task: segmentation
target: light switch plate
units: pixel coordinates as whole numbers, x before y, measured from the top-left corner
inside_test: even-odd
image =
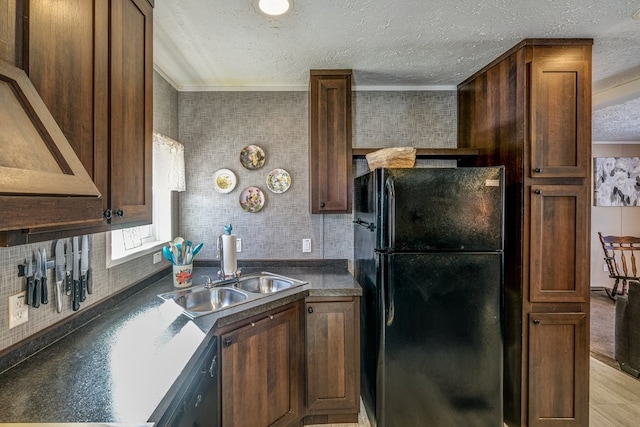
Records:
[[[302,239],[302,252],[305,253],[310,253],[311,251],[311,239]]]

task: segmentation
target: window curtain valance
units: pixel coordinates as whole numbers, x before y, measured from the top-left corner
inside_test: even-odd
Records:
[[[153,132],[153,153],[154,187],[159,188],[165,188],[169,190],[182,192],[186,190],[185,176],[184,146],[179,142],[171,138],[156,132]]]

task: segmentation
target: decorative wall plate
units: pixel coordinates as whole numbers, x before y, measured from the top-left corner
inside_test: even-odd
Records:
[[[244,189],[240,195],[239,202],[244,211],[252,213],[258,212],[264,207],[265,197],[261,189],[257,187],[252,186]]]
[[[236,176],[231,170],[227,169],[220,169],[214,173],[214,188],[217,192],[222,193],[229,193],[235,188],[236,184]]]
[[[256,145],[248,145],[241,150],[240,157],[240,161],[243,167],[250,170],[255,170],[259,169],[263,166],[266,159],[265,153],[262,148]]]
[[[278,168],[273,170],[266,176],[266,182],[268,189],[274,193],[282,193],[286,192],[289,188],[291,184],[291,176],[287,171],[283,169]]]

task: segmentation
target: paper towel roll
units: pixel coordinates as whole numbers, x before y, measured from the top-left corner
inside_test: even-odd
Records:
[[[237,271],[237,264],[236,241],[236,235],[222,235],[222,246],[224,261],[224,267],[225,276],[232,276],[235,271]]]

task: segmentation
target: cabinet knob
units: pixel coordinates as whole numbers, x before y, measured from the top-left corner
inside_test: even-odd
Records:
[[[252,321],[250,325],[252,326],[250,327],[255,327],[255,323],[253,322]]]
[[[320,205],[321,208],[324,208],[325,207],[325,203],[323,202],[321,202]]]
[[[534,168],[534,172],[537,173],[541,173],[542,171],[542,169],[538,167],[539,168]]]
[[[533,319],[533,323],[537,325],[540,324],[540,320],[538,319]]]
[[[314,312],[313,307],[309,306],[307,310],[308,312],[308,313],[312,314]]]
[[[542,194],[542,191],[540,189],[536,189],[535,191],[534,189],[534,193],[538,195]]]
[[[103,212],[103,217],[107,220],[108,220],[112,219],[114,215],[121,218],[125,216],[124,210],[121,209],[115,210],[108,209]]]
[[[233,342],[232,341],[230,338],[225,338],[223,341],[223,345],[224,347],[228,347],[232,345]]]

